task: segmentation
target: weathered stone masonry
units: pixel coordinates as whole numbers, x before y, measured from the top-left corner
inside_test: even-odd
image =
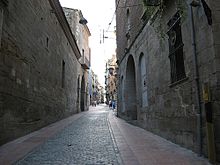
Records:
[[[77,112],[79,111],[76,104],[77,96],[77,78],[84,73],[78,60],[80,55],[73,37],[68,26],[67,22],[62,15],[58,16],[61,8],[58,1],[54,0],[31,0],[27,1],[5,0],[0,2],[0,28],[1,36],[0,63],[0,145],[17,137],[21,136],[48,124]],[[62,18],[65,22],[60,22]]]
[[[173,83],[171,81],[171,66],[169,56],[169,45],[167,33],[169,29],[167,25],[177,11],[177,7],[173,1],[165,1],[166,3],[161,20],[155,12],[149,21],[145,23],[143,15],[145,9],[140,5],[143,1],[125,1],[121,0],[117,9],[117,54],[119,65],[119,81],[120,85],[119,92],[120,96],[118,102],[119,116],[130,120],[137,118],[136,124],[159,135],[196,152],[199,152],[198,135],[198,108],[196,104],[195,81],[194,71],[190,13],[189,5],[189,1],[183,2],[184,17],[181,20],[181,27],[183,46],[183,57],[186,77],[180,81]],[[212,12],[212,25],[209,25],[207,19],[203,6],[193,8],[195,26],[199,74],[200,76],[200,92],[202,112],[202,153],[207,155],[207,146],[205,116],[204,103],[202,99],[202,90],[204,83],[210,84],[211,97],[211,101],[213,109],[213,116],[215,143],[217,157],[219,162],[220,147],[219,146],[220,137],[219,132],[220,127],[219,114],[219,100],[220,96],[219,89],[219,68],[220,64],[219,59],[219,9],[220,1],[206,1]],[[144,57],[145,69],[145,73],[143,70],[142,57]],[[127,27],[129,22],[131,28],[127,34]],[[128,99],[135,99],[132,104]],[[136,77],[133,83],[132,80],[132,76]],[[135,87],[129,86],[132,82]],[[128,73],[134,70],[134,73]]]

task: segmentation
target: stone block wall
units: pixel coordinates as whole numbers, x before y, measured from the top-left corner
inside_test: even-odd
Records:
[[[77,107],[76,103],[77,95],[77,76],[82,75],[81,66],[76,57],[63,31],[57,18],[48,1],[42,0],[19,1],[13,0],[9,0],[7,4],[0,8],[3,10],[3,24],[0,32],[2,32],[1,37],[0,62],[0,144],[2,144],[51,123],[77,112]]]
[[[120,34],[117,44],[117,55],[119,59],[120,80],[119,95],[122,94],[118,101],[120,111],[119,114],[121,117],[126,118],[126,109],[124,109],[124,93],[131,94],[129,89],[125,88],[128,59],[131,54],[135,62],[135,66],[137,105],[136,103],[138,120],[133,122],[136,124],[165,138],[192,150],[199,153],[198,134],[198,110],[196,102],[196,94],[194,70],[193,57],[192,36],[190,12],[188,1],[183,2],[183,6],[184,14],[181,21],[183,48],[183,53],[186,76],[186,78],[180,82],[171,84],[171,69],[169,57],[169,46],[167,33],[168,29],[167,24],[176,12],[178,7],[172,1],[166,1],[166,7],[163,12],[162,19],[155,15],[146,25],[143,29],[139,29],[139,33],[136,31],[137,38],[131,42],[132,46],[127,53],[123,53],[121,49],[124,47],[124,41],[120,38],[123,32],[123,18],[126,14],[121,10],[118,11],[117,26],[118,33]],[[213,110],[215,137],[215,141],[218,159],[219,155],[219,117],[219,64],[218,55],[219,49],[218,40],[219,36],[218,31],[218,12],[217,10],[219,5],[217,1],[211,5],[207,2],[212,9],[213,25],[208,25],[206,14],[202,6],[193,9],[195,25],[199,75],[200,75],[200,92],[202,112],[202,153],[207,156],[207,134],[206,130],[204,102],[202,98],[202,91],[204,83],[209,83],[211,91]],[[147,74],[146,79],[147,88],[148,106],[143,108],[139,103],[140,97],[139,83],[140,77],[140,57],[143,53],[146,63]],[[137,19],[141,19],[139,13],[133,12]],[[134,21],[130,24],[136,24]]]
[[[220,2],[216,0],[210,1],[211,0],[207,1],[207,2],[210,7],[212,11],[212,16],[213,22],[212,26],[213,36],[213,45],[215,53],[215,59],[213,76],[217,77],[215,78],[217,79],[213,79],[211,87],[212,89],[212,94],[211,92],[212,98],[212,104],[214,113],[213,117],[214,123],[215,141],[216,153],[216,157],[219,162],[220,162],[220,132],[219,134],[220,126],[220,82],[220,39],[219,41],[220,35],[220,10],[219,12],[220,6]]]

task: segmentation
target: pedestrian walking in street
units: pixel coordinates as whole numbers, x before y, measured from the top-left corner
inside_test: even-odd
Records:
[[[113,100],[112,103],[112,108],[114,112],[115,109],[115,100]]]

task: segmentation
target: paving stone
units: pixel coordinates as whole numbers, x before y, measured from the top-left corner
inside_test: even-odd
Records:
[[[66,164],[87,165],[96,164],[115,165],[119,164],[116,155],[113,142],[110,133],[107,119],[108,115],[108,111],[97,112],[93,111],[75,121],[55,136],[51,138],[45,143],[36,149],[19,161],[14,164],[19,165],[26,165],[33,164],[31,165],[46,164]]]

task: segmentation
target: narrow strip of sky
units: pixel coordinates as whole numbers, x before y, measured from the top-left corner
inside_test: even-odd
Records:
[[[91,66],[93,70],[98,76],[100,82],[104,87],[104,80],[105,64],[108,58],[111,58],[112,54],[115,54],[116,45],[115,42],[114,37],[112,37],[113,33],[107,32],[104,34],[110,38],[106,39],[105,38],[105,42],[100,44],[100,41],[103,41],[103,30],[105,31],[109,31],[113,32],[114,30],[115,22],[115,18],[113,18],[113,14],[115,13],[115,1],[113,0],[80,0],[60,0],[61,6],[75,9],[79,9],[81,10],[83,15],[87,20],[88,22],[88,26],[92,35],[90,38],[91,55],[92,57],[91,62]],[[108,24],[111,23],[111,25]]]

